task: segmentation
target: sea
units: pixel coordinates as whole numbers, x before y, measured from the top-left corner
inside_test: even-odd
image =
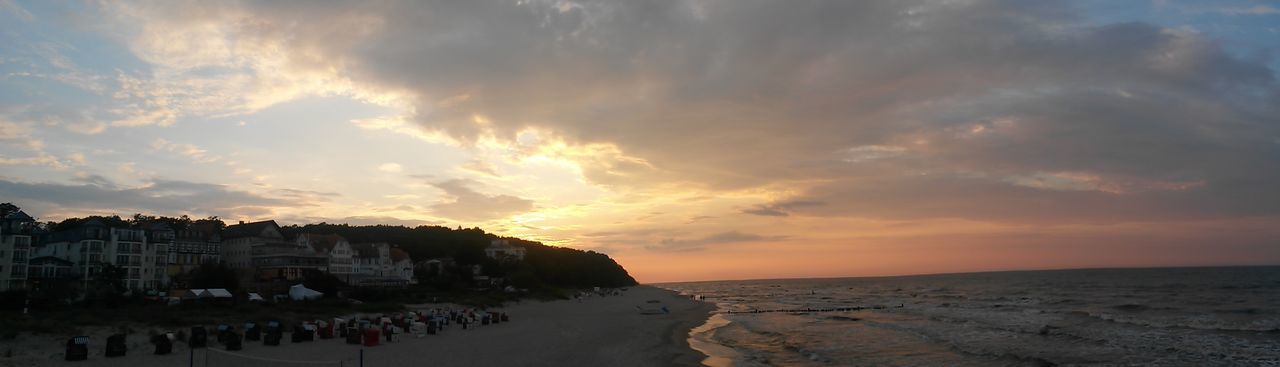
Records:
[[[719,306],[705,324],[690,332],[690,345],[710,356],[703,364],[711,366],[994,366],[1112,365],[1208,366],[1280,366],[1280,267],[1222,267],[1208,268],[1097,269],[999,272],[860,278],[760,280],[671,283],[657,285]]]

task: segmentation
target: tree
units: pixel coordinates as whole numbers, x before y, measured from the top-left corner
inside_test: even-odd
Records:
[[[93,276],[90,288],[86,290],[86,294],[89,298],[103,300],[107,306],[114,307],[124,296],[124,294],[128,289],[125,284],[125,278],[127,274],[127,270],[121,267],[110,264],[107,264],[100,267],[98,273]]]

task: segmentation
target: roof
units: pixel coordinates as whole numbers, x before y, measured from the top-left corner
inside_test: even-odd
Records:
[[[244,237],[252,237],[259,236],[263,230],[269,227],[274,227],[278,232],[280,228],[278,224],[272,220],[266,220],[268,221],[253,222],[228,226],[223,230],[222,235],[223,239],[228,239]]]
[[[398,262],[404,260],[412,260],[408,253],[403,250],[399,248],[390,248],[390,256],[393,262]]]
[[[143,228],[149,231],[172,231],[174,227],[172,227],[166,223],[157,221],[147,222],[142,225]]]
[[[205,291],[210,295],[215,298],[229,298],[233,297],[231,293],[226,289],[206,289]]]
[[[3,218],[7,220],[30,221],[34,221],[35,219],[27,214],[21,210],[19,210],[8,214]]]
[[[306,238],[307,241],[317,253],[327,254],[333,250],[339,242],[343,242],[347,240],[338,234],[319,234],[305,233],[298,236]]]
[[[196,221],[187,226],[184,230],[176,231],[176,238],[182,240],[197,240],[211,242],[220,242],[219,234],[219,228],[218,223],[202,221]]]
[[[367,258],[375,258],[379,257],[377,245],[382,245],[384,244],[366,243],[359,244],[352,244],[351,246],[354,252],[354,257]]]

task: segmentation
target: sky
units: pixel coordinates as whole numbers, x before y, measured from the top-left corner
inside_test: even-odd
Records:
[[[1051,268],[1280,264],[1280,1],[1215,1],[752,1],[748,0],[580,1],[46,1],[0,0],[0,201],[13,202],[43,221],[93,214],[215,215],[225,220],[458,226],[609,254],[641,282],[766,278],[859,276]]]

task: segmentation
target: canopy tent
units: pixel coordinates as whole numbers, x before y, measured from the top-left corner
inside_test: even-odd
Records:
[[[291,286],[289,290],[289,297],[294,300],[310,300],[317,299],[323,296],[322,292],[317,291],[307,288],[301,284],[296,284],[298,285]]]
[[[232,293],[226,289],[206,289],[205,292],[208,296],[207,297],[220,299],[233,298]],[[204,298],[204,296],[201,297]]]

